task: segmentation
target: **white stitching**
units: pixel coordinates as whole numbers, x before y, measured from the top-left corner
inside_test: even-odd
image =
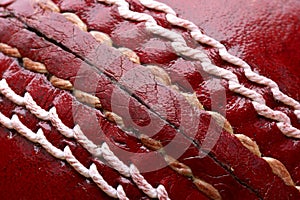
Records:
[[[112,151],[111,151],[106,143],[103,143],[101,147],[102,151],[102,154],[103,158],[109,162],[111,166],[112,167],[118,171],[118,172],[126,177],[130,177],[130,171],[128,166],[126,165],[116,157]]]
[[[65,158],[69,164],[73,166],[76,170],[77,171],[82,175],[88,178],[90,177],[89,174],[89,170],[86,168],[75,158],[70,149],[67,145],[64,149]]]
[[[167,21],[173,25],[178,26],[185,28],[190,31],[191,36],[197,41],[201,43],[209,45],[219,50],[219,54],[222,58],[224,60],[235,65],[243,68],[245,73],[246,77],[253,82],[268,86],[270,87],[274,98],[279,101],[287,105],[294,107],[294,112],[299,120],[300,118],[300,103],[288,96],[281,92],[276,82],[268,78],[263,76],[256,73],[251,69],[250,65],[243,60],[237,57],[230,54],[227,50],[225,46],[218,41],[202,33],[198,27],[192,22],[178,17],[176,13],[172,8],[165,4],[154,0],[139,0],[142,5],[149,8],[165,12]]]
[[[143,13],[135,12],[129,10],[129,4],[124,0],[98,0],[99,2],[103,2],[111,4],[114,4],[118,6],[119,14],[123,17],[130,20],[141,21],[146,21],[146,29],[153,33],[169,39],[173,41],[172,46],[176,52],[180,54],[191,58],[200,61],[204,70],[209,73],[214,75],[228,80],[229,89],[246,97],[250,98],[252,102],[258,102],[253,104],[254,108],[258,111],[260,115],[278,121],[276,124],[283,134],[290,137],[300,138],[300,130],[290,125],[290,120],[288,116],[284,113],[280,111],[275,111],[265,105],[265,101],[262,96],[258,93],[241,85],[238,80],[237,76],[229,70],[224,69],[212,64],[211,61],[205,53],[199,50],[193,49],[187,46],[182,36],[176,33],[166,29],[158,25],[153,17],[149,15]]]
[[[160,186],[162,186],[161,184],[159,187],[158,185],[157,191],[159,188],[161,188]],[[98,146],[94,145],[96,149],[98,148],[96,147]],[[101,155],[101,151],[100,154],[98,151],[99,155]],[[163,186],[162,189],[163,188],[164,188]],[[75,127],[74,128],[75,130]],[[98,149],[99,151],[99,148]],[[101,149],[100,148],[100,150],[101,150]],[[159,193],[158,192],[158,194],[159,194]],[[159,198],[160,198],[160,197],[159,196]]]
[[[0,81],[0,90],[3,95],[11,101],[20,106],[22,106],[26,103],[23,102],[25,102],[24,98],[23,98],[15,93],[8,85],[6,81],[6,79],[5,81],[4,79]]]
[[[40,144],[48,153],[57,158],[62,160],[66,160],[77,172],[84,176],[88,178],[91,177],[98,186],[108,195],[116,198],[118,197],[117,193],[121,192],[123,193],[118,196],[124,196],[124,192],[116,190],[107,184],[104,180],[100,183],[95,180],[93,176],[98,173],[99,174],[96,168],[90,169],[85,168],[72,154],[71,150],[67,145],[64,150],[64,151],[61,150],[52,145],[47,139],[44,135],[42,129],[39,129],[37,133],[35,134],[20,121],[17,115],[13,115],[12,119],[11,120],[5,116],[0,112],[0,123],[5,126],[7,124],[1,123],[4,121],[10,121],[11,126],[6,127],[12,129],[14,129],[30,141]],[[111,189],[107,190],[108,186]]]
[[[38,106],[29,93],[26,92],[23,98],[15,93],[8,85],[5,79],[0,80],[0,92],[10,100],[15,103],[19,103],[24,106],[37,117],[43,120],[49,120],[55,128],[57,128],[60,133],[69,138],[75,138],[85,148],[94,156],[98,156],[102,155],[105,160],[116,170],[123,175],[127,177],[132,176],[128,167],[111,151],[106,143],[103,143],[101,148],[96,146],[93,142],[88,139],[81,130],[79,125],[76,125],[72,130],[68,127],[62,122],[57,113],[55,107],[52,107],[48,112]],[[0,122],[8,128],[15,128],[19,132],[26,135],[28,139],[35,142],[39,142],[48,152],[54,153],[55,157],[62,159],[62,156],[68,155],[68,159],[73,167],[80,173],[85,176],[87,175],[87,170],[83,169],[80,163],[76,162],[75,158],[71,157],[70,152],[66,149],[62,153],[57,150],[55,150],[51,147],[49,147],[50,143],[46,141],[46,138],[42,138],[43,134],[39,134],[42,140],[36,138],[38,137],[32,131],[23,125],[15,114],[11,120],[7,119],[0,111]],[[144,191],[144,185],[138,185],[141,183],[148,183],[141,174],[135,175],[139,177],[139,179],[132,179],[135,180],[139,180],[136,183],[138,187]],[[163,185],[159,191],[162,198],[168,198],[167,191],[161,192]],[[104,183],[98,175],[98,174],[93,173],[94,177],[96,181],[100,181],[99,184]],[[156,196],[152,198],[157,198],[158,193],[156,191]],[[125,196],[120,194],[120,198],[121,197]],[[153,190],[158,190],[155,189],[151,186]],[[116,198],[118,196],[113,196]]]
[[[112,151],[111,151],[106,143],[103,143],[101,147],[96,146],[92,141],[87,140],[84,144],[82,144],[91,154],[90,150],[93,152],[97,152],[99,155],[101,151],[101,155],[108,161],[112,161],[108,163],[113,167],[117,167],[114,169],[119,169],[123,166],[124,168],[119,171],[119,172],[125,176],[129,177],[131,176],[134,182],[135,182],[139,189],[140,189],[151,198],[158,198],[158,195],[160,195],[160,199],[169,199],[168,194],[163,185],[159,185],[156,189],[152,187],[140,173],[137,169],[132,163],[129,168],[116,157]],[[79,125],[76,129],[75,137],[80,138],[79,142],[81,140],[85,140],[84,137],[87,137],[81,132]],[[104,153],[104,149],[109,151]],[[110,158],[106,159],[107,156],[110,156]],[[137,170],[132,170],[132,168],[136,169]]]
[[[246,77],[250,80],[257,83],[265,85],[270,87],[273,93],[275,99],[281,101],[286,104],[294,107],[300,109],[300,105],[298,102],[282,93],[279,89],[278,85],[273,81],[267,78],[253,72],[248,64],[244,61],[228,53],[224,45],[220,43],[214,39],[202,34],[196,25],[189,21],[181,19],[176,17],[175,11],[170,7],[163,3],[158,2],[153,0],[139,0],[144,6],[149,8],[166,12],[166,17],[169,22],[174,25],[180,26],[187,29],[191,31],[191,34],[194,39],[203,43],[210,45],[219,49],[219,54],[224,60],[229,62],[233,64],[244,68]],[[290,125],[290,120],[287,115],[282,115],[281,112],[271,110],[269,107],[260,105],[259,103],[254,101],[253,105],[259,114],[264,116],[267,115],[278,121],[284,121],[287,123],[279,122],[277,124],[278,128],[283,132],[288,133],[292,137],[299,137],[299,135],[295,134],[298,130]],[[268,160],[273,160],[281,164],[285,171],[288,175],[286,179],[282,178],[280,174],[274,173],[281,177],[287,185],[295,186],[291,177],[289,173],[283,164],[279,161],[273,158],[262,157],[272,168],[272,163]],[[257,145],[249,138],[244,135],[241,135],[247,138],[256,145],[256,152],[252,152],[260,157],[262,156]],[[299,119],[299,116],[297,114],[300,110],[295,110],[295,113]],[[190,51],[191,55],[189,56],[194,56],[192,51]],[[283,117],[285,119],[280,119]],[[243,143],[244,147],[246,145]],[[231,89],[235,89],[234,87]],[[189,52],[189,50],[186,51]],[[255,96],[252,97],[255,98]]]
[[[105,193],[110,194],[109,196],[116,198],[121,197],[123,197],[124,191],[123,189],[123,192],[121,187],[119,187],[119,190],[114,189],[114,188],[107,183],[100,174],[97,169],[96,165],[94,164],[92,164],[89,169],[89,175],[92,179]],[[118,193],[120,190],[121,192],[121,194],[119,196]],[[126,196],[124,199],[128,200],[128,198]]]
[[[132,177],[132,178],[137,185],[139,185],[139,188],[150,197],[153,198],[157,198],[158,196],[159,191],[160,193],[160,195],[159,195],[161,198],[164,197],[168,199],[170,199],[166,196],[165,195],[167,194],[165,190],[163,185],[161,185],[159,189],[156,189],[151,186],[144,178],[140,173],[136,167],[132,164],[130,166],[130,173]]]
[[[12,129],[13,127],[13,126],[10,119],[5,116],[0,112],[0,122],[1,124],[9,129]]]
[[[122,185],[119,185],[117,188],[117,195],[120,200],[126,200],[129,198],[127,198],[124,190],[123,189]]]

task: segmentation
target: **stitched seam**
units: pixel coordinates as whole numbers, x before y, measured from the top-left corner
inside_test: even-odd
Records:
[[[193,176],[195,175],[189,174],[188,177],[193,177],[193,182],[194,180],[195,184],[198,184],[200,180],[202,182],[205,182],[195,177]],[[217,113],[215,115],[218,115],[216,118],[220,118],[221,116],[222,115],[218,116],[220,115]],[[177,173],[181,174],[181,173],[175,170]],[[32,29],[33,32],[37,32],[36,31]],[[184,166],[186,165],[182,164],[180,165]],[[81,29],[83,28],[80,29],[85,30],[85,28]],[[174,162],[176,161],[171,161],[173,162],[171,164]],[[70,52],[69,49],[68,52]],[[225,118],[224,121],[226,121]],[[43,34],[42,36],[44,37]],[[72,51],[71,53],[73,54]],[[172,166],[171,168],[173,169]],[[213,116],[216,117],[214,115]],[[161,152],[163,152],[162,150]],[[177,160],[176,162],[178,162]],[[208,183],[207,185],[209,185]],[[170,166],[170,163],[169,164]]]
[[[251,81],[256,83],[270,87],[274,98],[279,101],[287,105],[294,107],[294,112],[298,119],[300,119],[300,103],[294,99],[281,92],[276,82],[264,76],[258,74],[253,71],[248,63],[240,58],[232,55],[228,52],[225,46],[218,41],[202,33],[198,27],[192,22],[188,20],[183,19],[176,16],[176,12],[172,8],[165,4],[154,0],[138,0],[141,4],[148,8],[164,12],[166,16],[167,21],[173,25],[181,27],[187,29],[190,33],[193,39],[203,44],[206,44],[215,48],[217,48],[222,59],[236,66],[240,67],[244,69],[245,76]]]
[[[167,15],[171,15],[170,20],[166,17],[171,24],[183,27],[191,31],[192,37],[197,41],[210,45],[219,49],[220,56],[225,60],[233,64],[244,68],[246,77],[251,81],[271,87],[272,92],[275,99],[280,101],[287,105],[292,106],[296,109],[295,113],[298,118],[300,117],[299,113],[300,104],[295,100],[282,93],[279,89],[278,85],[272,80],[255,73],[252,71],[250,66],[244,61],[236,57],[229,54],[224,45],[201,33],[198,27],[191,22],[177,18],[175,13],[172,8],[162,3],[152,0],[139,0],[145,7],[149,7],[153,9],[164,11]],[[134,12],[130,11],[128,4],[122,0],[98,0],[98,1],[117,5],[119,9],[119,14],[126,19],[138,21],[146,21],[146,29],[148,24],[148,29],[153,33],[169,39],[179,44],[172,45],[175,51],[176,49],[176,45],[178,45],[180,54],[199,60],[203,64],[205,63],[211,65],[212,64],[208,57],[200,51],[189,48],[181,36],[158,25],[155,21],[153,17],[144,13]],[[294,127],[290,126],[290,120],[283,112],[274,111],[270,108],[264,105],[265,103],[260,94],[251,93],[249,97],[252,101],[254,107],[260,115],[279,121],[276,123],[279,129],[287,136],[292,137],[300,138],[300,131]],[[234,81],[233,90],[240,88],[237,77],[233,74],[226,74],[224,70],[224,78],[229,80],[229,88],[230,86],[230,81]],[[218,72],[211,69],[210,70],[208,65],[208,73],[213,72],[214,75],[218,75]],[[271,167],[272,163],[268,159],[268,157],[262,157]],[[175,22],[171,20],[172,18],[180,19]],[[290,181],[292,181],[291,185],[295,186],[289,174]],[[286,118],[284,120],[280,119],[282,117]],[[164,31],[168,31],[169,33],[164,33]],[[261,154],[259,151],[259,158]],[[236,80],[231,80],[233,78]],[[288,172],[286,168],[284,169]],[[140,16],[136,15],[140,14]]]
[[[160,68],[160,70],[162,70],[165,77],[158,77],[164,80],[160,83],[162,83],[166,86],[170,86],[169,87],[174,89],[179,92],[184,96],[187,98],[191,98],[193,102],[189,101],[191,105],[192,105],[201,109],[201,110],[205,110],[197,98],[196,96],[191,95],[188,93],[181,91],[176,85],[172,84],[171,83],[171,79],[167,72],[166,73],[164,69]],[[122,52],[123,53],[128,57],[130,61],[140,64],[139,60],[140,60],[133,50],[132,50],[128,48],[119,47],[121,48],[111,47]],[[220,119],[218,120],[223,121],[223,125],[221,121],[221,126],[225,125],[225,128],[228,132],[233,133],[231,126],[224,116],[223,117],[220,113],[213,111],[208,111],[210,115],[211,115],[216,119]],[[80,29],[87,32],[88,28],[87,25],[82,22],[80,18],[76,14],[67,12],[69,13],[67,14],[73,14],[73,16],[76,16],[77,20],[81,22],[75,25],[79,25],[79,27],[85,27]],[[130,51],[127,55],[126,54],[127,52],[124,53],[123,51]],[[102,33],[97,31],[92,31],[96,33]],[[109,41],[112,41],[107,34]],[[157,77],[157,74],[152,74],[156,77]],[[95,37],[96,38],[94,34],[91,35]],[[144,67],[146,67],[150,67],[146,66]]]
[[[92,155],[97,156],[101,156],[101,149],[97,147],[94,143],[88,140],[80,131],[80,129],[78,130],[77,126],[74,127],[73,131],[64,125],[58,117],[57,114],[52,114],[56,120],[54,120],[55,125],[56,124],[60,123],[60,125],[56,125],[54,126],[59,128],[57,129],[62,132],[68,137],[72,137],[74,131],[75,137],[81,145],[87,149]],[[162,146],[160,142],[158,141],[152,141],[152,143],[159,143],[155,145],[160,147],[154,150],[161,149],[159,152],[163,155],[164,159],[168,162],[170,167],[175,171],[178,173],[192,178],[194,183],[195,182],[202,181],[194,176],[190,168],[189,167],[182,164],[177,161],[170,160],[161,147]],[[45,120],[49,119],[42,116],[47,116],[46,111],[35,111],[38,109],[32,109],[34,110],[36,115]],[[13,98],[8,93],[8,97],[12,98],[17,104],[18,101],[21,106],[23,103],[22,98],[18,95]],[[177,165],[182,165],[182,168],[184,172],[181,172],[173,168],[172,168],[172,164],[174,165],[179,164]],[[56,107],[52,107],[49,112],[56,113],[55,108]],[[147,145],[150,142],[148,141],[141,140],[143,144]],[[31,96],[26,94],[25,93],[25,97],[28,99],[32,99],[33,98],[27,98]],[[256,146],[256,143],[249,138],[247,139],[251,141],[250,143],[254,143]],[[255,153],[260,157],[261,154],[258,148],[258,153]],[[113,166],[118,166],[118,164],[115,165],[111,164]],[[31,103],[32,106],[35,103]],[[65,129],[62,127],[66,127]],[[28,102],[33,101],[31,100]],[[30,111],[32,112],[31,108]],[[247,146],[246,147],[249,149]]]
[[[171,24],[177,26],[184,28],[189,32],[193,39],[201,43],[217,48],[222,59],[232,64],[244,69],[245,76],[251,81],[256,83],[270,87],[274,98],[279,101],[289,106],[294,107],[294,112],[298,119],[300,119],[300,106],[299,102],[281,92],[276,82],[253,71],[248,63],[240,58],[230,54],[227,50],[225,46],[215,39],[208,36],[201,32],[201,31],[193,22],[177,17],[177,13],[169,6],[163,3],[159,2],[155,0],[139,0],[140,3],[147,8],[153,9],[157,11],[161,11],[165,13],[167,21]],[[268,161],[269,157],[262,157],[264,159],[271,165]],[[257,155],[261,157],[261,153],[260,153],[258,148]],[[282,128],[285,124],[279,123]],[[294,185],[294,183],[291,184]],[[300,187],[296,186],[298,188]]]
[[[25,93],[24,97],[17,95],[8,85],[5,79],[0,80],[0,92],[6,97],[13,102],[20,106],[24,106],[33,114],[40,119],[50,121],[53,126],[64,136],[70,138],[75,138],[82,146],[96,157],[102,156],[109,164],[121,174],[127,177],[131,177],[140,189],[151,198],[158,198],[158,192],[160,192],[160,196],[167,194],[166,191],[161,192],[161,191],[154,188],[147,182],[137,169],[133,171],[134,166],[133,164],[128,168],[119,158],[115,156],[106,143],[103,143],[101,148],[98,147],[89,140],[87,138],[81,130],[78,124],[72,129],[63,124],[61,120],[58,116],[55,107],[52,107],[48,112],[38,106],[29,93]],[[94,176],[99,182],[95,181],[100,188],[106,192],[109,192],[108,195],[117,198],[117,193],[113,194],[112,192],[112,188],[108,190],[103,187],[104,180],[96,174],[95,167],[92,168],[93,176],[87,172],[87,169],[82,168],[83,166],[79,168],[80,173],[87,177],[87,173],[94,181]],[[12,128],[16,130],[21,133],[17,127],[15,121],[18,121],[17,116],[13,117],[10,123],[8,118],[0,121],[8,128]],[[51,147],[45,148],[50,154],[60,159],[64,159],[66,152],[63,154],[57,149]],[[29,140],[43,144],[40,140],[35,139],[31,133],[29,137],[25,137]],[[44,137],[42,142],[48,142]],[[27,127],[27,132],[31,131]],[[52,152],[59,152],[56,154],[50,152]],[[94,149],[91,153],[90,149]],[[163,197],[168,198],[168,195]],[[17,101],[13,100],[17,98]],[[19,125],[22,122],[18,122]],[[79,164],[73,164],[77,166]],[[76,158],[72,159],[69,160],[73,160]]]
[[[40,129],[35,133],[25,126],[19,119],[17,115],[13,115],[11,119],[10,119],[5,116],[0,112],[0,123],[5,127],[9,129],[14,129],[28,140],[32,142],[40,144],[49,154],[61,160],[65,160],[80,174],[87,178],[91,178],[98,186],[100,188],[109,196],[116,198],[121,197],[120,199],[128,199],[121,185],[119,185],[117,190],[108,184],[99,173],[95,164],[92,164],[89,169],[83,166],[75,157],[70,150],[69,146],[66,146],[63,151],[57,148],[50,143],[44,135],[42,129]],[[0,81],[5,80],[4,78]]]
[[[58,117],[57,114],[52,114],[56,120],[54,120],[55,123],[61,125],[56,125],[60,131],[65,132],[64,134],[68,137],[72,137],[73,133],[71,132],[74,132],[79,143],[87,149],[92,155],[97,156],[101,156],[101,148],[98,148],[94,143],[90,141],[81,133],[80,134],[80,130],[77,130],[76,126],[74,127],[73,131],[64,125]],[[159,152],[163,155],[164,159],[168,162],[171,168],[178,173],[192,178],[194,183],[196,183],[199,181],[203,181],[193,176],[194,175],[189,167],[182,164],[177,161],[170,160],[161,147],[162,146],[160,142],[158,141],[152,141],[152,143],[160,143],[156,145],[156,146],[160,147],[154,150],[161,149]],[[36,111],[38,109],[33,109],[32,111],[30,108],[31,112],[35,111],[35,116],[36,115],[39,115],[39,117],[45,120],[49,119],[42,116],[47,116],[44,111]],[[23,103],[22,98],[17,96],[13,97],[15,98],[10,97],[15,101],[22,105]],[[172,167],[172,163],[174,165],[179,164],[177,165],[182,165],[183,170],[181,172],[177,170]],[[261,157],[261,153],[259,152],[259,148],[257,147],[258,152],[254,152],[254,154],[259,155],[257,156]],[[52,107],[49,112],[56,113],[55,108],[56,107]],[[251,142],[253,147],[257,144],[249,138],[247,138]],[[147,145],[150,142],[141,140],[143,144]],[[119,163],[115,164],[110,164],[116,168],[118,168]],[[24,94],[27,99],[33,99],[27,97],[31,95]],[[270,163],[264,158],[266,157],[262,157],[271,166],[272,163]],[[290,178],[292,185],[294,184],[291,178]],[[31,103],[32,106],[36,103]],[[29,100],[30,103],[33,100]],[[244,145],[245,147],[249,149],[248,147]],[[13,95],[7,95],[9,96],[7,97],[11,96]],[[61,127],[66,127],[65,129]],[[237,139],[241,140],[239,137]],[[248,136],[243,135],[246,137]]]

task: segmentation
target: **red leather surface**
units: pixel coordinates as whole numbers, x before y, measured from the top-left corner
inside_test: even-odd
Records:
[[[162,0],[172,6],[179,15],[194,22],[209,35],[225,44],[231,53],[242,58],[250,64],[254,70],[276,81],[282,91],[298,100],[300,99],[300,92],[298,88],[300,81],[300,49],[300,24],[299,15],[300,5],[297,0],[288,1],[284,3],[277,1],[229,1],[184,1],[186,2]],[[197,93],[199,99],[208,110],[211,106],[210,97],[204,86],[213,82],[213,78],[207,81],[203,81],[201,75],[195,72],[188,62],[184,62],[174,54],[170,47],[170,43],[160,38],[151,38],[144,30],[144,24],[124,21],[118,14],[115,7],[107,9],[105,5],[79,1],[58,1],[62,10],[76,12],[90,28],[109,33],[116,45],[125,46],[135,50],[141,59],[142,63],[152,63],[163,64],[171,76],[172,80],[184,88],[186,83],[180,83],[182,74],[187,79]],[[4,177],[7,181],[4,188],[11,189],[10,185],[16,182],[21,190],[11,197],[20,197],[24,194],[25,198],[37,198],[43,193],[50,198],[70,198],[68,191],[77,187],[78,183],[84,184],[79,186],[78,197],[83,198],[107,198],[106,196],[75,173],[74,183],[67,178],[74,172],[67,172],[65,176],[62,171],[70,171],[68,167],[60,169],[61,162],[49,161],[54,159],[50,156],[41,156],[41,160],[55,163],[53,168],[40,161],[39,157],[31,158],[32,150],[25,155],[25,151],[34,148],[17,136],[12,139],[19,142],[6,143],[7,130],[3,128],[2,141],[3,149],[7,149],[6,156],[2,158],[4,165],[3,171],[7,170],[7,166],[11,165],[8,176]],[[258,117],[249,101],[228,91],[226,81],[223,81],[227,96],[227,118],[232,125],[236,133],[243,133],[254,139],[259,145],[264,155],[277,158],[285,164],[297,184],[300,180],[299,163],[296,158],[300,150],[300,146],[297,140],[286,138],[279,131],[274,122]],[[260,167],[251,171],[246,170],[248,162],[234,159],[243,154],[245,161],[254,155],[234,151],[243,148],[237,140],[224,133],[223,137],[212,152],[218,160],[238,168],[235,173],[238,177],[248,181],[255,171],[257,177],[267,176],[260,180],[251,180],[246,184],[256,185],[259,194],[267,199],[273,197],[285,198],[289,192],[291,200],[298,195],[296,191],[291,189],[290,192],[282,190],[282,182],[276,177],[272,185],[264,184],[264,180],[271,184],[273,177],[266,175],[270,170],[266,164],[253,157],[251,165]],[[276,109],[286,112],[292,119],[293,125],[299,128],[299,122],[289,108],[274,101],[268,88],[254,85],[254,89],[262,93],[267,100],[267,104]],[[197,175],[205,177],[208,172],[203,173],[199,168],[209,170],[210,166],[202,160],[184,159],[198,153],[193,147],[179,160],[191,166]],[[227,174],[219,180],[218,175],[214,174],[216,180],[205,179],[217,185],[218,180],[221,194],[224,195],[224,199],[241,198],[238,194],[227,193],[236,189],[241,186],[221,186],[226,180],[233,183],[232,177]],[[215,63],[235,72],[244,84],[251,85],[245,78],[240,70],[222,61],[213,49],[206,48],[208,53]],[[153,174],[144,176],[156,184],[160,182],[166,184],[166,188],[174,195],[178,192],[176,184],[167,184],[169,180],[175,181],[181,178],[173,174],[162,180],[153,179]],[[134,10],[153,14],[163,27],[172,28],[166,21],[163,14],[147,10],[131,0]],[[62,44],[84,57],[88,56],[89,50],[82,46],[75,46],[67,41],[62,40]],[[53,74],[69,79],[75,71],[71,64],[68,72],[53,68]],[[40,18],[42,25],[37,21],[27,21],[38,29],[46,30],[45,35],[51,35],[51,31],[47,33],[47,19]],[[155,105],[151,92],[146,95],[142,92],[136,94],[150,106]],[[65,178],[53,180],[53,176],[43,175],[56,168],[60,170],[54,172]],[[9,173],[13,174],[17,173],[20,166],[25,168],[23,175],[14,179],[10,179]],[[198,194],[187,184],[186,189],[194,191],[185,199],[201,198],[205,198]],[[23,187],[24,182],[39,176],[43,178],[36,181],[40,187],[32,187],[31,181]],[[57,191],[57,184],[60,180],[63,187],[66,182],[69,187],[59,193],[49,191]],[[23,160],[12,161],[17,152],[10,151],[14,148],[19,148],[19,152]],[[176,115],[171,114],[179,111],[170,110],[169,120],[176,125]],[[3,112],[12,106],[3,98],[2,103]],[[33,163],[37,163],[34,171],[39,173],[31,173],[31,168],[26,168]],[[121,73],[115,67],[112,71],[114,77],[118,77]],[[163,104],[168,101],[169,96],[164,100],[160,94],[157,99]],[[28,52],[24,49],[22,53],[38,58],[32,51]],[[183,33],[190,41],[190,46],[199,46],[191,41],[187,33]],[[121,59],[120,64],[127,67],[132,65]],[[233,145],[227,148],[229,155],[224,154],[224,147],[229,144]],[[29,123],[34,130],[37,123],[33,120]],[[106,98],[110,99],[108,92],[105,96],[100,96],[105,103]],[[246,199],[254,199],[250,191]],[[59,34],[54,34],[54,40],[59,40]],[[41,61],[47,56],[45,52],[44,57],[40,54]],[[197,139],[201,141],[202,136],[200,132]],[[45,181],[50,189],[46,192]],[[126,33],[128,28],[134,36]],[[70,57],[70,64],[76,60]],[[154,175],[159,177],[162,170]],[[24,112],[21,108],[14,112]],[[39,169],[39,163],[45,168]],[[55,62],[48,65],[55,67]],[[132,44],[131,40],[139,41]],[[21,148],[17,143],[24,144]],[[104,12],[97,12],[100,8]],[[266,172],[262,170],[265,166]],[[12,196],[5,196],[7,199]],[[211,168],[219,169],[215,166]],[[181,180],[186,182],[186,178]],[[0,189],[4,193],[5,189]],[[272,194],[268,193],[272,190]]]

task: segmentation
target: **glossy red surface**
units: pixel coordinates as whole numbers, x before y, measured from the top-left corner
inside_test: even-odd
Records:
[[[287,1],[283,4],[278,1],[233,1],[229,2],[204,0],[196,1],[189,0],[184,2],[163,0],[176,10],[179,15],[194,22],[209,35],[221,41],[225,44],[231,53],[239,56],[248,62],[254,70],[276,81],[284,92],[298,100],[300,95],[298,87],[300,80],[300,72],[298,67],[300,59],[299,12],[300,6],[298,1],[294,0]],[[213,77],[206,77],[207,74],[197,72],[201,66],[192,66],[187,62],[176,56],[170,47],[170,42],[150,35],[144,30],[144,24],[125,21],[119,16],[115,7],[111,7],[91,1],[61,1],[57,1],[63,11],[75,12],[88,26],[89,30],[98,30],[110,34],[116,46],[126,46],[136,51],[140,57],[143,64],[161,64],[171,76],[173,82],[177,84],[186,91],[191,91],[189,83],[196,92],[199,99],[206,109],[211,109],[211,91],[206,90],[217,80]],[[80,59],[73,57],[74,52],[87,59],[95,58],[89,54],[95,47],[89,35],[75,29],[76,41],[84,41],[82,45],[73,42],[72,26],[67,26],[64,18],[58,14],[44,15],[26,21],[47,36],[59,41],[73,52],[69,55],[62,51],[64,56],[55,56],[58,50],[55,46],[50,47],[36,40],[34,34],[24,33],[19,39],[11,40],[7,38],[2,38],[3,42],[8,40],[14,44],[19,46],[21,53],[35,60],[46,61],[50,72],[60,77],[75,81],[78,65],[82,66],[87,72],[79,85],[86,85],[82,89],[89,92],[86,87],[91,80],[102,84],[96,94],[101,100],[105,108],[110,108],[110,95],[115,86],[110,86],[110,80],[104,76],[96,75]],[[229,91],[226,81],[222,81],[227,96],[226,117],[233,126],[235,133],[243,133],[254,139],[259,145],[263,155],[277,158],[285,164],[296,183],[300,182],[299,162],[295,158],[300,150],[300,146],[297,140],[287,138],[282,135],[273,121],[258,117],[249,100],[236,95]],[[298,192],[294,188],[290,188],[283,184],[281,180],[272,174],[267,164],[254,156],[239,143],[237,139],[224,132],[211,153],[217,160],[227,166],[235,169],[234,175],[254,189],[259,196],[264,199],[285,198],[297,199]],[[212,160],[204,160],[196,159],[199,150],[192,145],[180,160],[192,167],[196,175],[213,184],[220,192],[224,199],[239,199],[243,194],[245,199],[255,199],[254,195],[234,180],[232,176]],[[152,108],[157,104],[169,109],[166,117],[168,121],[176,125],[179,113],[176,101],[169,102],[176,97],[168,94],[164,89],[159,90],[141,87],[136,94],[144,103]],[[268,88],[256,85],[246,80],[242,71],[222,61],[214,50],[204,47],[216,64],[232,71],[237,74],[241,82],[262,94],[270,107],[286,112],[292,119],[293,125],[299,128],[300,125],[290,108],[275,102]],[[114,68],[105,68],[106,62],[115,53],[108,48],[99,49],[107,59],[91,60],[94,65],[117,80],[124,72],[135,67],[125,59],[121,58],[113,63]],[[160,25],[181,32],[166,21],[163,13],[147,10],[135,0],[131,1],[131,8],[137,11],[151,14],[158,20]],[[136,116],[134,122],[139,125],[147,123],[149,115],[133,98],[131,116]],[[169,191],[176,193],[177,184],[166,184],[171,180],[175,181],[181,178],[173,174],[161,180]],[[74,125],[66,107],[62,106],[59,110],[64,117],[64,122],[71,127]],[[165,131],[155,137],[160,140],[174,137],[175,133],[166,127]],[[69,30],[63,38],[51,28],[51,20],[57,24],[55,28]],[[31,9],[16,6],[10,7],[27,16]],[[203,48],[191,40],[187,33],[183,33],[189,45],[199,48]],[[205,198],[198,193],[192,192],[186,199]],[[202,142],[205,132],[200,129],[195,141]],[[37,122],[33,119],[28,121],[35,131]],[[160,175],[145,175],[148,180],[156,179]],[[66,63],[66,67],[62,71],[56,63]],[[217,94],[222,88],[213,88],[213,93]],[[36,51],[28,46],[37,43]],[[47,59],[51,53],[56,62]],[[19,82],[14,89],[18,91],[21,87]],[[86,126],[88,132],[92,132],[93,127]],[[123,142],[128,142],[123,136],[118,137]],[[35,94],[37,86],[31,87]],[[181,82],[183,77],[189,82]],[[145,113],[142,121],[140,113]],[[22,108],[15,112],[23,113]],[[157,186],[158,180],[152,180]],[[161,115],[159,106],[157,112]],[[187,183],[187,178],[181,180]],[[26,38],[27,42],[20,43]],[[125,86],[128,82],[122,82]],[[103,87],[107,88],[103,93]],[[120,98],[124,95],[120,92]],[[208,121],[201,124],[209,124]],[[252,178],[257,176],[261,179]]]

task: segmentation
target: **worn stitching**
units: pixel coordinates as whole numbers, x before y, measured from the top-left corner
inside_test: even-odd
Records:
[[[176,85],[171,85],[170,83],[169,87],[174,89],[181,93],[184,97],[186,97],[190,104],[196,107],[200,107],[203,111],[204,108],[196,97],[197,96],[191,95],[180,90]],[[139,58],[133,50],[127,48],[121,47],[119,48],[115,48],[118,50],[124,55],[128,57],[130,61],[134,62],[135,63],[140,64],[140,60]],[[221,126],[225,126],[224,127],[228,132],[233,133],[232,127],[231,126],[224,116],[221,115],[221,114],[214,111],[210,111],[209,114],[216,119],[218,119],[223,122],[221,122]],[[68,14],[69,18],[71,16],[75,18],[74,20],[67,18],[69,20],[76,25],[82,30],[86,32],[88,31],[88,27],[87,26],[77,15],[73,13]],[[171,78],[168,75],[164,70],[164,69],[160,68],[164,73],[164,74],[168,76],[169,77],[159,77],[164,82],[162,83],[169,82],[170,82]],[[110,47],[111,46],[112,46],[112,42],[111,38],[107,35],[102,36],[106,39],[105,40],[99,42],[108,43]],[[99,40],[98,34],[104,34],[101,32],[95,31],[91,31],[89,32],[96,40],[100,41]],[[159,74],[154,74],[150,66],[145,66],[150,69],[150,70],[155,77]],[[85,27],[86,28],[81,28],[81,27]],[[197,103],[193,102],[197,101]],[[193,99],[193,101],[190,100]],[[167,85],[169,84],[164,84]]]
[[[244,69],[245,76],[251,81],[256,83],[270,87],[274,98],[279,101],[289,106],[294,107],[294,112],[298,119],[300,119],[300,103],[294,99],[281,92],[276,82],[264,76],[258,74],[253,71],[248,63],[240,58],[229,53],[224,45],[218,41],[202,33],[198,27],[192,22],[178,17],[176,13],[172,8],[165,4],[154,0],[138,0],[141,4],[148,8],[160,11],[165,12],[167,21],[173,25],[185,28],[189,31],[192,38],[201,43],[206,44],[215,48],[217,48],[222,59],[232,64],[240,67]]]

